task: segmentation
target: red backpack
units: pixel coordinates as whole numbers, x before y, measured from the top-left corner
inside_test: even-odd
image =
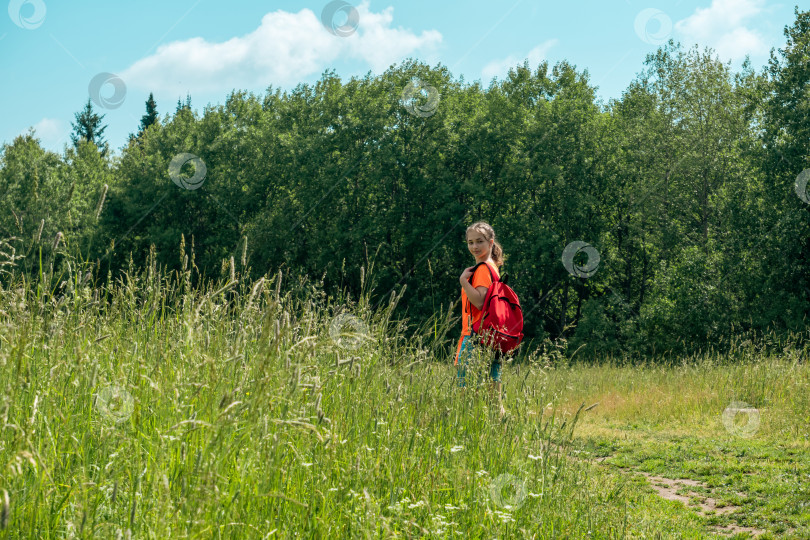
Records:
[[[493,281],[488,288],[482,307],[482,317],[472,327],[472,333],[477,334],[482,334],[481,344],[507,353],[517,347],[523,339],[523,315],[517,295],[506,283],[507,275],[503,281],[494,276],[490,267],[485,263],[477,263],[473,269],[473,276],[478,266],[485,264]],[[472,284],[472,276],[468,279]],[[468,314],[470,309],[468,305]]]

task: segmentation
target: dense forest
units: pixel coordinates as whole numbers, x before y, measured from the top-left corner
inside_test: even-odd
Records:
[[[45,274],[86,276],[96,287],[152,257],[168,271],[192,268],[194,284],[234,272],[254,279],[281,269],[322,280],[325,290],[361,294],[361,272],[379,303],[406,286],[398,311],[416,325],[441,309],[460,316],[458,276],[473,262],[464,242],[465,227],[478,219],[492,223],[506,256],[504,269],[523,304],[527,339],[563,338],[579,356],[677,354],[708,347],[722,348],[732,335],[803,331],[810,306],[810,197],[806,188],[810,171],[810,11],[795,10],[795,21],[784,30],[785,42],[759,71],[746,61],[738,72],[708,49],[688,48],[671,41],[649,56],[621,98],[600,102],[587,72],[565,62],[518,66],[487,87],[457,79],[445,68],[410,60],[379,75],[345,80],[328,71],[313,85],[302,84],[287,93],[270,87],[262,97],[234,90],[222,104],[206,106],[200,116],[186,99],[172,114],[161,114],[151,95],[142,121],[119,154],[111,155],[103,138],[103,120],[89,104],[75,118],[73,143],[60,154],[44,150],[33,132],[18,137],[0,150],[0,229],[3,281],[18,273],[35,283]]]

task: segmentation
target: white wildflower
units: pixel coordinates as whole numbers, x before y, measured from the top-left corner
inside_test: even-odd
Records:
[[[397,502],[393,505],[389,505],[387,508],[396,512],[402,512],[403,506],[403,505],[408,503],[410,502],[410,498],[409,497],[405,497],[405,498]]]
[[[503,523],[513,522],[516,520],[512,519],[512,515],[506,512],[497,511],[493,512],[500,518]],[[512,509],[508,506],[506,508]]]
[[[432,516],[433,526],[436,528],[435,533],[438,535],[444,535],[447,525],[459,525],[453,521],[449,523],[445,521],[445,517],[441,515]]]

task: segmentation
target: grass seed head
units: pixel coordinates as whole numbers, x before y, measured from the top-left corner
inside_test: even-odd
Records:
[[[0,510],[0,529],[6,529],[8,523],[8,519],[10,512],[10,507],[9,496],[7,490],[3,489],[2,502],[2,507]]]
[[[61,240],[63,236],[63,234],[61,231],[56,234],[52,247],[52,250],[55,251],[58,247]]]
[[[95,216],[96,220],[98,220],[104,204],[106,197],[108,189],[108,185],[104,184],[101,196],[97,205]]]

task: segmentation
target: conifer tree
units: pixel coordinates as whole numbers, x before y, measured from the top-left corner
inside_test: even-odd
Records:
[[[97,115],[93,109],[91,101],[89,97],[85,108],[80,112],[75,114],[76,123],[70,122],[74,132],[71,135],[71,139],[75,147],[78,147],[81,141],[86,141],[93,142],[100,150],[102,154],[106,156],[108,150],[108,146],[103,137],[103,133],[107,126],[101,124],[105,115]]]
[[[176,114],[180,112],[181,110],[185,109],[191,111],[191,98],[189,94],[187,93],[186,99],[184,104],[178,97],[178,100],[176,108]]]
[[[156,122],[158,118],[157,107],[152,93],[150,92],[149,96],[146,102],[146,114],[142,117],[139,129],[139,133],[143,132],[150,126]]]

